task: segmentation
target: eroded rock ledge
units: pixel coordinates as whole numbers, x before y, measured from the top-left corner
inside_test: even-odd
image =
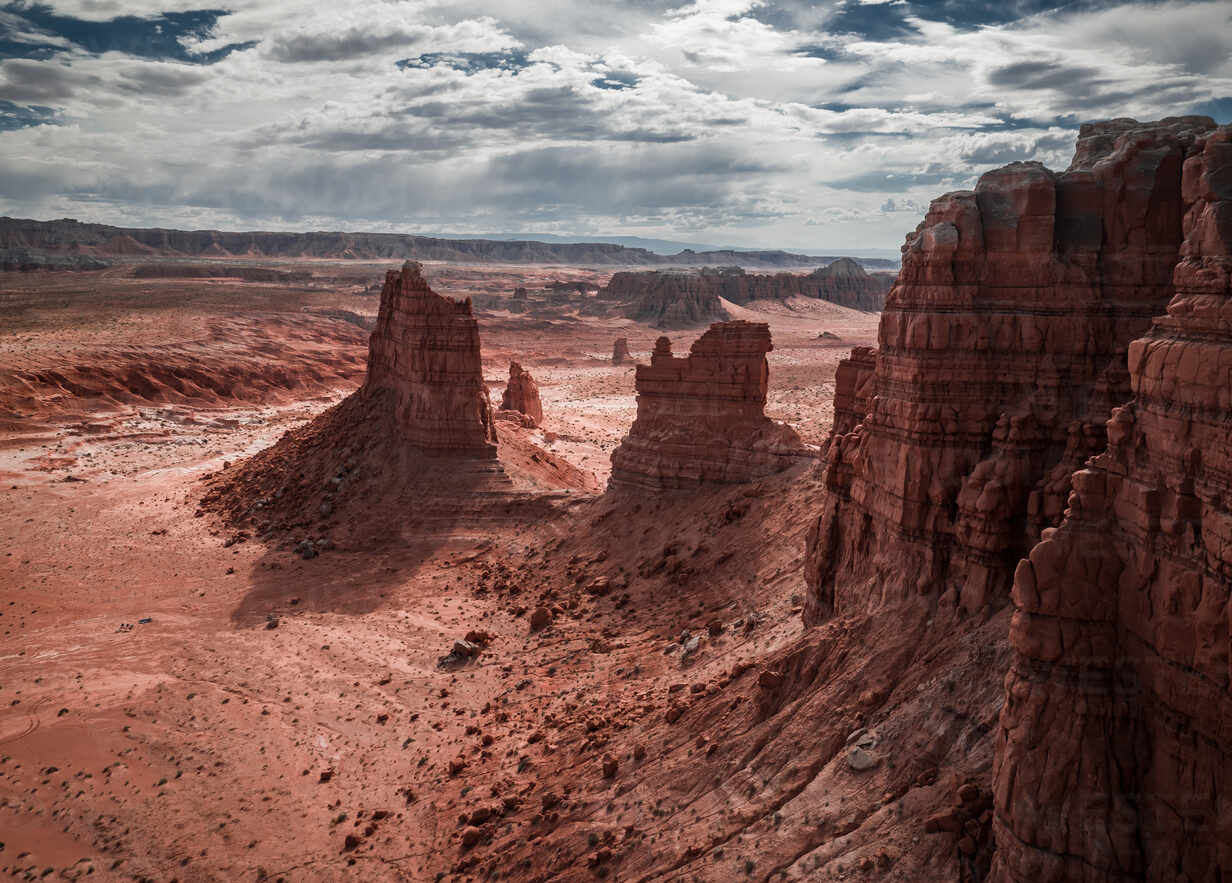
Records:
[[[638,405],[636,420],[612,456],[613,469],[610,486],[667,489],[695,487],[702,484],[746,482],[778,472],[812,456],[795,431],[764,416],[769,374],[766,354],[773,348],[768,324],[734,321],[715,324],[692,345],[689,356],[673,357],[668,337],[658,339],[650,364],[636,366]]]

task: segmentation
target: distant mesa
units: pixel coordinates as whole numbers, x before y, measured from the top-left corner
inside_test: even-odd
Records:
[[[769,476],[814,457],[793,429],[764,416],[769,373],[766,355],[773,348],[768,324],[734,321],[715,324],[693,344],[687,357],[673,357],[668,337],[660,337],[648,365],[636,366],[637,417],[612,457],[611,488],[684,489],[711,483],[742,483]]]
[[[599,242],[545,242],[530,240],[460,239],[404,234],[324,231],[309,232],[229,231],[207,230],[189,231],[153,228],[124,228],[65,219],[45,221],[0,217],[0,250],[23,248],[47,254],[72,253],[127,256],[327,258],[349,260],[425,260],[473,263],[508,263],[654,266],[722,264],[739,264],[752,267],[804,266],[830,262],[834,258],[771,250],[734,251],[729,249],[699,252],[687,249],[675,255],[661,255],[645,249]],[[867,266],[893,268],[894,262],[882,259],[861,259]],[[579,290],[574,283],[559,283]]]
[[[539,427],[543,420],[543,412],[538,387],[532,376],[518,362],[511,362],[508,382],[502,398],[501,412],[513,412],[524,417],[525,421],[518,421],[531,428]]]
[[[92,271],[104,270],[113,262],[86,254],[71,253],[59,254],[50,254],[22,247],[0,248],[0,271],[10,271],[27,272],[47,270]]]
[[[855,309],[874,312],[882,309],[893,281],[889,274],[870,274],[857,262],[849,258],[840,259],[807,275],[783,273],[769,275],[749,274],[740,267],[704,267],[696,271],[626,271],[615,273],[600,294],[604,300],[626,302],[625,317],[663,328],[689,327],[727,317],[720,300],[741,305],[757,300],[784,300],[794,297],[816,298]]]

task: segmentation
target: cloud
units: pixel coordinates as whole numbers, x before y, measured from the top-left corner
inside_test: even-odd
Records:
[[[969,186],[988,168],[1023,158],[1065,167],[1081,120],[1113,116],[1159,117],[1186,111],[1232,116],[1232,7],[1216,0],[1058,3],[1020,0],[994,5],[964,0],[355,0],[345,5],[289,0],[230,0],[223,9],[181,0],[55,0],[0,7],[0,212],[164,225],[378,229],[473,232],[587,230],[810,249],[896,244],[938,193]]]

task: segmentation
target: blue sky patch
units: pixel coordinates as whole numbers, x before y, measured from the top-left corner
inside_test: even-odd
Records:
[[[90,21],[59,14],[46,5],[27,6],[11,3],[0,7],[3,11],[28,23],[22,40],[16,40],[17,32],[11,27],[0,33],[0,58],[43,58],[65,49],[59,40],[38,41],[38,35],[66,40],[79,49],[96,54],[113,51],[143,58],[205,64],[217,62],[232,52],[254,46],[255,42],[231,44],[206,53],[191,53],[180,40],[207,39],[213,32],[219,18],[227,14],[225,9],[209,9],[181,12],[169,12],[150,18],[124,16],[106,21]]]

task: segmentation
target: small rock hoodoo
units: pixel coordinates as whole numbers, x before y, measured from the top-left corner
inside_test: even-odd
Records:
[[[775,473],[812,457],[793,429],[764,416],[769,372],[766,353],[773,349],[768,324],[735,321],[716,323],[692,345],[689,356],[673,357],[668,337],[659,337],[649,365],[636,366],[637,416],[620,446],[613,452],[611,486],[657,489],[691,488],[706,483],[742,483]]]
[[[502,398],[501,411],[515,411],[525,416],[532,427],[536,427],[543,422],[543,412],[537,385],[531,375],[518,362],[511,362],[508,382]]]
[[[612,359],[613,364],[622,364],[632,360],[628,345],[628,340],[624,337],[619,337],[614,340]]]

